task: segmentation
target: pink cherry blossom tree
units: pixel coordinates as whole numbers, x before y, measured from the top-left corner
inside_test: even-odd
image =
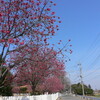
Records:
[[[42,42],[42,41],[46,43],[47,36],[48,37],[54,35],[56,30],[58,30],[58,25],[56,25],[56,21],[61,17],[56,17],[54,12],[51,9],[51,7],[56,5],[53,1],[45,0],[0,0],[0,80],[2,80],[8,71],[9,70],[15,66],[15,64],[13,64],[7,63],[8,57],[9,59],[9,54],[14,51],[19,50],[21,50],[17,47],[24,48],[22,47],[30,41],[31,41],[36,43],[40,41]],[[8,67],[7,68],[4,73],[1,73],[2,67],[4,66]],[[0,87],[2,87],[2,83],[0,83]],[[58,21],[59,23],[61,22],[59,21]]]
[[[38,85],[38,89],[39,89],[43,92],[53,93],[60,92],[62,89],[63,91],[64,86],[59,78],[55,76],[51,77],[50,77],[45,80],[42,84],[41,83],[39,87]]]
[[[13,63],[20,62],[15,65],[15,70],[16,76],[14,80],[18,84],[27,84],[25,85],[29,84],[31,86],[33,94],[34,92],[35,94],[36,88],[37,88],[39,84],[43,83],[47,78],[55,76],[56,77],[60,77],[60,76],[65,74],[65,69],[64,62],[60,59],[57,57],[57,52],[49,48],[43,48],[39,47],[39,48],[32,46],[26,46],[26,47],[17,52],[16,52],[11,56],[12,60],[11,58],[11,63]],[[25,60],[20,60],[23,59]],[[61,85],[60,82],[59,84]]]

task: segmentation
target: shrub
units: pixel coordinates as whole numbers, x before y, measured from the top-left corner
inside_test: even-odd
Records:
[[[27,87],[21,87],[20,89],[20,93],[26,93],[27,91]]]

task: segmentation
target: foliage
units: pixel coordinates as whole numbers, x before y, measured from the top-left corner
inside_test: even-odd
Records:
[[[73,84],[72,86],[72,90],[75,94],[82,95],[82,86],[79,82],[78,84]],[[84,91],[85,95],[93,95],[93,89],[89,88],[88,86],[84,85]]]
[[[26,93],[27,91],[27,87],[21,87],[20,89],[20,93]]]
[[[1,88],[0,89],[0,95],[5,96],[12,96],[13,95],[12,92],[12,88],[10,84],[6,86],[4,86]]]
[[[55,16],[55,12],[51,10],[51,7],[56,5],[53,1],[45,0],[1,0],[0,3],[0,52],[0,88],[2,87],[4,82],[5,82],[5,78],[8,74],[9,71],[14,71],[16,77],[14,81],[21,85],[24,84],[30,84],[31,87],[32,85],[33,94],[37,91],[36,89],[40,83],[42,83],[52,77],[56,77],[56,81],[57,80],[57,78],[60,83],[59,77],[65,73],[64,68],[64,61],[58,59],[58,55],[62,53],[62,51],[66,45],[61,49],[58,50],[60,51],[55,51],[52,46],[52,48],[47,48],[49,44],[48,41],[51,37],[55,35],[56,31],[59,30],[59,25],[58,27],[57,23],[61,23],[60,18],[60,17]],[[7,68],[2,74],[1,72],[2,66],[6,66]],[[68,52],[72,53],[71,49]],[[61,86],[62,88],[62,84],[58,84]],[[59,43],[60,44],[61,43],[61,39]]]
[[[51,7],[56,5],[53,1],[45,0],[9,0],[0,0],[0,36],[0,73],[1,73],[2,66],[7,66],[8,68],[4,73],[3,71],[2,75],[0,74],[0,80],[2,80],[1,78],[5,77],[5,74],[9,72],[7,71],[10,70],[15,67],[16,63],[11,64],[8,62],[9,58],[9,54],[14,51],[19,51],[24,45],[29,43],[30,40],[32,45],[33,42],[36,43],[39,41],[40,41],[43,43],[47,44],[47,39],[55,34],[55,31],[58,30],[58,25],[56,25],[56,21],[60,23],[62,22],[58,20],[60,19],[60,17],[56,17],[55,14],[55,12],[51,10]],[[2,87],[3,80],[1,84],[0,82],[0,87]],[[18,61],[17,63],[19,63]]]
[[[89,83],[88,88],[91,89],[91,85]]]
[[[12,78],[12,75],[9,71],[5,76],[5,78],[4,76],[1,81],[0,79],[0,85],[1,83],[2,85],[2,86],[0,89],[0,95],[5,96],[9,96],[13,95],[12,92],[12,88],[11,84],[12,80],[11,82]],[[2,69],[2,73],[8,68],[3,67]],[[3,82],[3,84],[2,84],[2,80],[4,81]]]
[[[67,76],[66,78],[66,75],[60,77],[62,83],[64,87],[60,92],[66,92],[66,91],[70,92],[70,83],[71,85],[70,80]]]
[[[46,79],[43,83],[38,86],[39,90],[43,93],[47,92],[50,93],[55,93],[61,91],[64,87],[60,79],[54,76],[55,77],[50,77]]]
[[[26,46],[26,47],[22,49],[18,52],[14,54],[15,56],[13,60],[12,59],[11,63],[15,62],[14,63],[18,61],[19,59],[20,63],[16,65],[16,78],[14,80],[16,83],[21,85],[22,84],[26,84],[26,85],[28,84],[33,87],[31,87],[33,92],[35,92],[38,85],[38,84],[42,84],[44,81],[53,76],[60,77],[60,76],[65,74],[65,70],[63,69],[65,69],[64,62],[62,60],[58,59],[56,53],[57,55],[56,51],[53,50],[48,48],[38,48],[37,50],[37,48],[33,46],[34,47],[30,46]],[[26,59],[22,61],[21,60],[21,59]],[[27,53],[27,57],[26,55]]]

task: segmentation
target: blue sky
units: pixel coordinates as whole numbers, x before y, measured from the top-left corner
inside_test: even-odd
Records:
[[[81,62],[83,70],[84,82],[86,84],[91,84],[92,88],[95,89],[100,89],[100,51],[100,0],[55,0],[55,1],[57,4],[57,6],[52,9],[55,10],[56,14],[56,15],[61,17],[62,22],[60,25],[60,30],[52,40],[52,42],[56,42],[61,39],[62,39],[64,44],[69,40],[67,39],[71,39],[71,44],[73,45],[72,50],[73,50],[73,54],[68,56],[71,58],[71,61],[67,63],[66,64],[66,71],[70,73],[70,75],[72,83],[76,83],[79,82],[79,67],[76,65]]]

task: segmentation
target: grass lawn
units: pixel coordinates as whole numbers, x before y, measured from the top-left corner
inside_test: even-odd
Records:
[[[100,98],[100,95],[96,95],[93,97],[97,97]]]

